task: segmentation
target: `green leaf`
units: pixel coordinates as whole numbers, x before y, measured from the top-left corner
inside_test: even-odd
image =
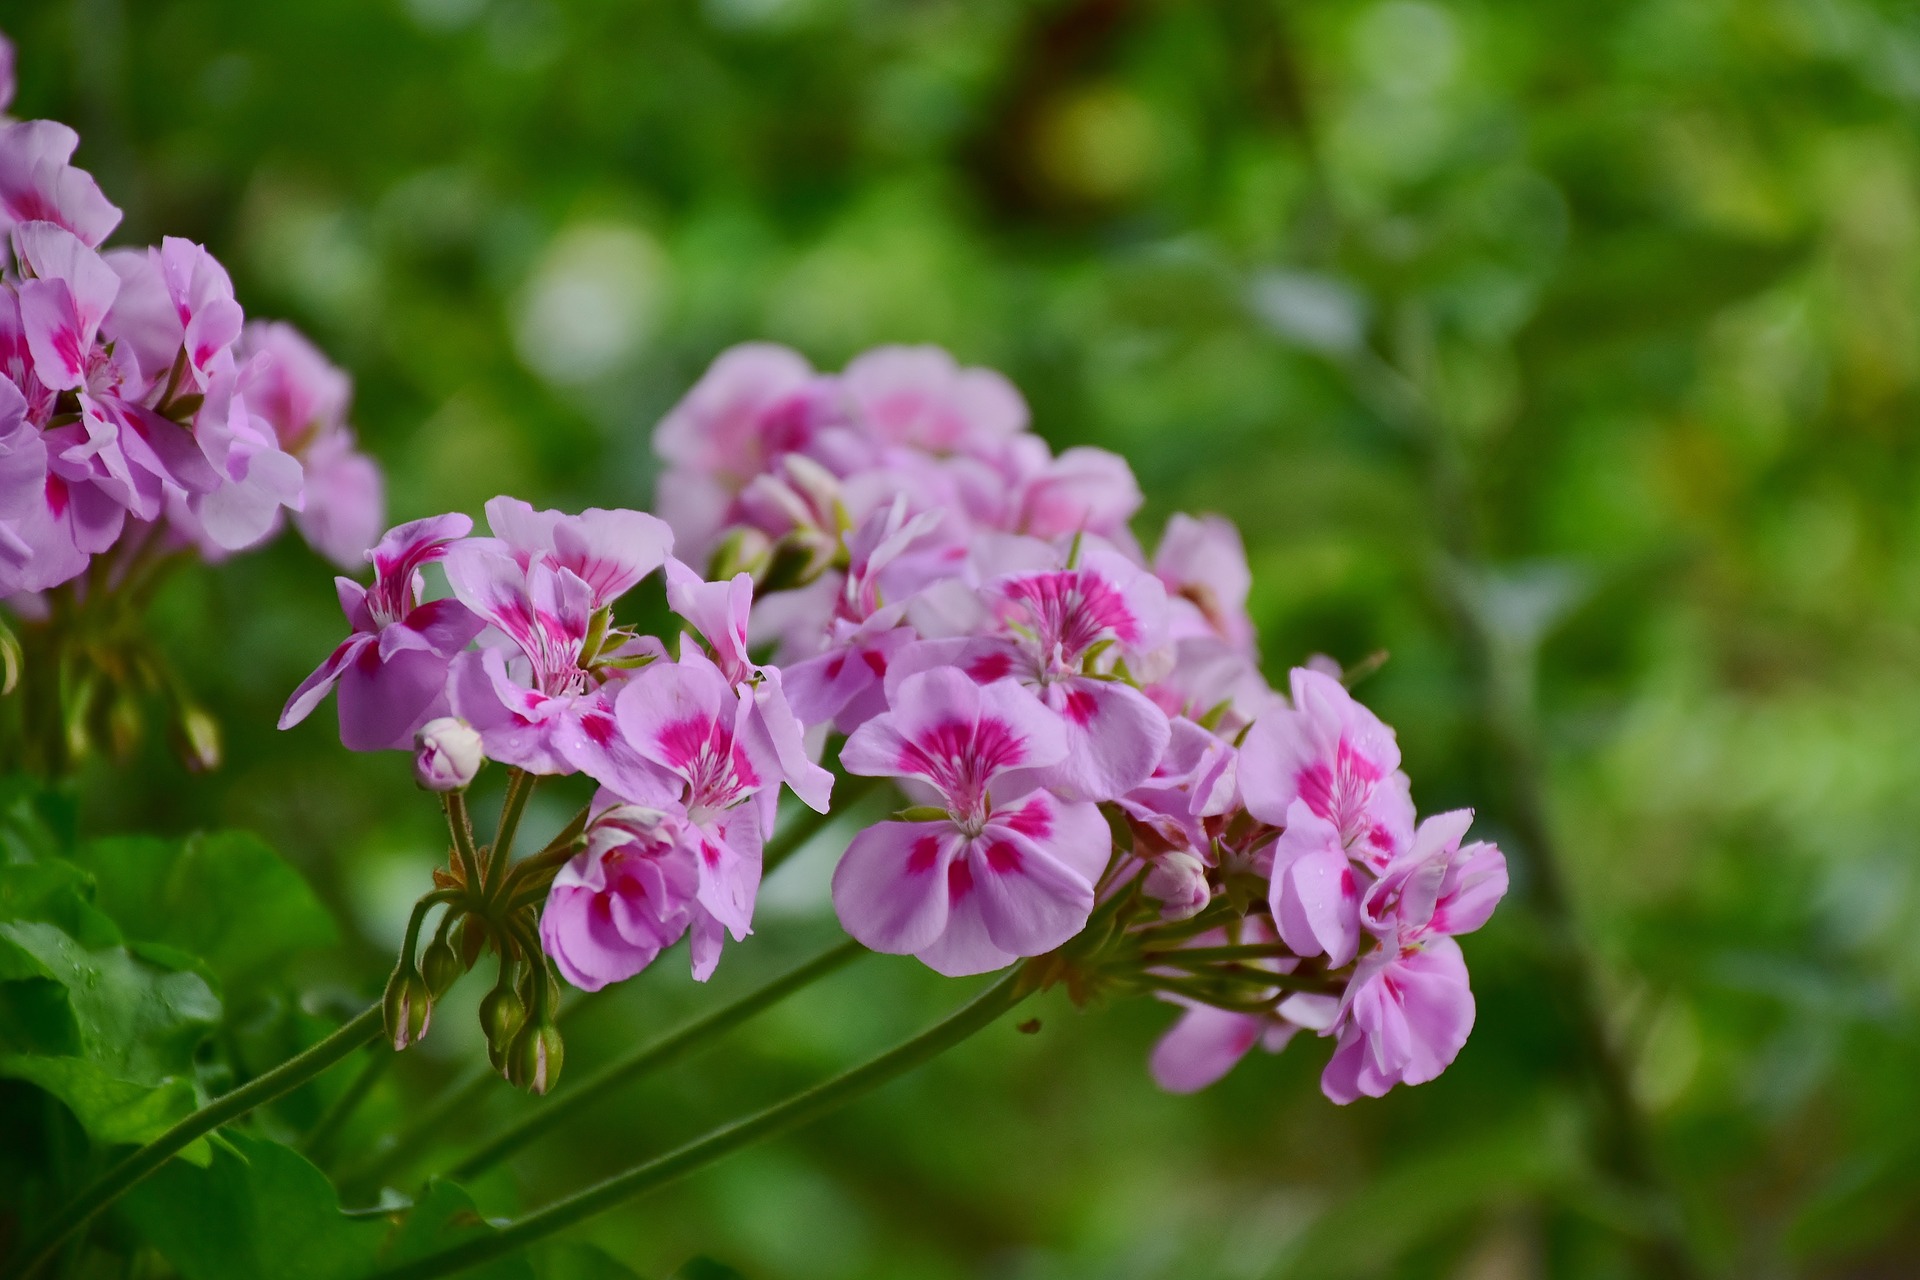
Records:
[[[96,904],[132,939],[171,947],[200,958],[228,991],[241,989],[277,974],[284,960],[297,952],[332,945],[339,937],[334,923],[305,880],[261,840],[242,831],[196,835],[182,842],[135,836],[88,841],[74,857],[97,881]]]
[[[337,1195],[323,1173],[297,1153],[270,1140],[229,1131],[205,1169],[170,1162],[123,1198],[119,1210],[186,1280],[351,1280],[372,1270],[389,1227],[384,1221],[349,1218],[340,1212]]]
[[[542,1280],[641,1280],[638,1274],[600,1247],[586,1242],[560,1241],[541,1248],[539,1274]]]
[[[670,1280],[747,1280],[743,1273],[732,1267],[706,1256],[700,1256],[689,1260],[676,1270]]]
[[[395,1230],[382,1255],[382,1263],[389,1265],[415,1259],[493,1232],[494,1228],[481,1216],[467,1192],[456,1184],[436,1177]],[[532,1266],[521,1256],[499,1259],[478,1270],[462,1273],[478,1280],[533,1280]]]
[[[143,1142],[194,1108],[193,1052],[220,1017],[220,1005],[201,976],[137,957],[120,946],[89,948],[53,923],[16,919],[0,925],[0,1074],[28,1081],[60,1098],[95,1140],[105,1143]],[[204,1145],[191,1153],[203,1159]]]
[[[317,1167],[287,1146],[256,1136],[230,1131],[204,1170],[171,1163],[125,1197],[120,1211],[186,1280],[354,1280],[380,1267],[423,1257],[493,1230],[461,1187],[436,1179],[394,1225],[389,1214],[343,1214],[334,1187]],[[533,1268],[522,1258],[507,1258],[465,1274],[480,1280],[533,1280]]]
[[[19,863],[57,856],[73,844],[77,818],[77,807],[72,795],[52,788],[24,775],[0,776],[0,863]]]
[[[84,871],[70,863],[56,858],[43,861],[0,865],[0,921],[39,921],[54,924],[87,946],[96,948],[117,945],[123,940],[115,924],[91,904],[92,882]]]

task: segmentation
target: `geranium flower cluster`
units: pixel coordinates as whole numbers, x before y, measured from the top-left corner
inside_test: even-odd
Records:
[[[350,384],[307,341],[285,324],[247,323],[225,269],[200,245],[170,236],[154,248],[101,248],[122,217],[88,174],[71,163],[80,138],[63,123],[0,119],[0,471],[0,597],[44,591],[79,577],[97,558],[121,548],[122,559],[188,548],[215,559],[271,538],[289,514],[314,548],[342,564],[355,564],[383,524],[380,472],[356,448],[345,420]],[[0,59],[0,113],[13,99],[11,45]]]
[[[423,785],[458,788],[469,732],[488,756],[531,774],[587,774],[599,793],[570,836],[527,862],[550,870],[505,900],[539,905],[537,943],[568,982],[589,991],[635,974],[687,935],[696,977],[712,973],[725,939],[747,935],[780,787],[824,813],[835,789],[891,781],[906,805],[853,837],[832,878],[832,899],[845,930],[872,950],[913,956],[949,976],[1028,963],[1081,998],[1141,991],[1183,1007],[1150,1064],[1165,1088],[1194,1090],[1220,1077],[1257,1042],[1276,1050],[1302,1028],[1336,1040],[1322,1088],[1338,1102],[1433,1078],[1463,1047],[1475,1008],[1457,936],[1482,925],[1507,887],[1499,849],[1465,839],[1471,815],[1461,810],[1418,821],[1393,732],[1348,693],[1334,669],[1296,668],[1283,695],[1262,679],[1247,603],[1251,577],[1237,531],[1223,519],[1173,516],[1150,557],[1129,532],[1142,495],[1125,461],[1097,448],[1054,453],[1029,428],[1025,403],[1007,380],[930,348],[881,348],[828,375],[787,349],[758,343],[726,352],[659,426],[661,519],[634,511],[541,512],[507,497],[488,503],[489,537],[455,514],[399,527],[376,547],[372,588],[340,580],[352,634],[289,702],[283,725],[299,720],[336,684],[343,741],[364,749],[417,747]],[[671,641],[635,634],[613,621],[615,599],[657,568],[685,633]],[[441,560],[451,594],[425,600],[421,566]]]

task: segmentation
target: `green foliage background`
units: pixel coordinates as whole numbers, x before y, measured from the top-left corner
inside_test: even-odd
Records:
[[[388,469],[395,518],[478,506],[497,491],[556,505],[648,503],[651,424],[725,344],[771,336],[830,366],[879,341],[934,341],[1013,376],[1054,444],[1097,443],[1126,454],[1150,495],[1143,536],[1174,509],[1224,512],[1247,533],[1262,644],[1274,675],[1309,653],[1392,656],[1360,691],[1398,729],[1423,810],[1470,804],[1517,860],[1514,899],[1467,948],[1481,1009],[1475,1038],[1441,1082],[1338,1110],[1314,1088],[1325,1045],[1305,1041],[1190,1100],[1156,1094],[1141,1065],[1166,1010],[1044,1006],[1037,1036],[1000,1028],[849,1112],[596,1222],[580,1234],[649,1276],[703,1253],[752,1278],[1618,1277],[1639,1274],[1633,1240],[1666,1212],[1608,1176],[1564,949],[1591,949],[1602,1009],[1677,1213],[1706,1269],[1744,1277],[1909,1275],[1920,1257],[1920,890],[1914,857],[1920,705],[1920,463],[1913,430],[1920,351],[1920,19],[1894,0],[1628,0],[1625,4],[1224,0],[0,0],[22,60],[18,114],[66,119],[83,133],[80,160],[129,214],[119,243],[187,234],[223,258],[250,314],[292,318],[355,375],[361,436]],[[285,735],[271,728],[283,696],[337,639],[330,570],[293,542],[174,582],[154,624],[228,732],[225,769],[190,777],[154,743],[131,769],[95,764],[81,788],[80,833],[247,828],[292,858],[339,922],[341,941],[273,964],[310,1017],[374,992],[443,836],[400,760],[341,753],[324,715]],[[889,1042],[962,995],[904,960],[868,959],[470,1188],[486,1213],[536,1205]],[[760,937],[731,953],[708,993],[665,963],[569,1028],[574,1073],[825,942],[824,843],[769,884]],[[450,1007],[339,1140],[361,1151],[481,1052],[468,1010]],[[261,942],[201,924],[171,944],[259,961]],[[293,1099],[264,1128],[295,1134],[325,1099]],[[528,1105],[502,1088],[456,1140]],[[162,1185],[112,1231],[168,1219]],[[97,847],[103,910],[114,873],[127,848]],[[544,1260],[549,1275],[595,1274],[586,1253]]]

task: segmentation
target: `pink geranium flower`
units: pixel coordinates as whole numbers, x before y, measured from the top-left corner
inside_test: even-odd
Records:
[[[677,559],[668,559],[666,569],[668,607],[692,625],[708,645],[714,663],[748,709],[742,739],[766,784],[760,794],[763,828],[772,830],[779,784],[783,782],[808,806],[823,814],[829,807],[833,775],[814,761],[806,748],[803,726],[788,702],[779,668],[755,664],[748,653],[748,629],[753,597],[751,577],[743,572],[727,582],[706,582]]]
[[[271,428],[282,448],[299,460],[304,470],[304,504],[293,519],[303,538],[320,554],[343,566],[357,563],[378,535],[384,516],[384,484],[377,466],[357,449],[346,416],[351,393],[351,381],[292,326],[278,321],[247,324],[234,351],[240,363],[240,392],[248,408]]]
[[[697,888],[691,913],[693,973],[704,981],[714,970],[728,931],[737,942],[749,934],[762,868],[764,830],[754,797],[767,785],[755,765],[746,741],[753,704],[739,696],[718,668],[698,653],[684,653],[678,662],[660,662],[639,672],[618,694],[617,712],[620,731],[652,768],[619,789],[633,801],[685,816],[686,836],[696,854]]]
[[[1063,800],[1037,787],[1041,771],[1059,763],[1069,746],[1058,720],[1029,693],[1009,681],[980,686],[958,670],[939,669],[908,677],[896,687],[890,711],[867,722],[849,738],[840,760],[854,774],[906,778],[931,789],[946,814],[939,820],[882,822],[856,836],[833,876],[833,897],[842,925],[872,950],[915,955],[940,973],[959,975],[988,971],[1058,947],[1083,928],[1094,904],[1094,886],[1107,862],[1112,837],[1095,805]]]
[[[371,590],[345,578],[335,579],[341,604],[354,630],[293,693],[279,719],[283,730],[301,722],[337,684],[341,741],[351,750],[411,749],[415,732],[429,720],[448,713],[447,684],[450,663],[482,629],[485,622],[456,600],[421,601],[421,567],[446,556],[448,544],[470,532],[471,522],[465,515],[449,514],[408,523],[391,530],[369,554],[376,573]]]
[[[1166,715],[1148,697],[1112,672],[1115,659],[1141,656],[1157,648],[1165,635],[1165,596],[1159,582],[1113,553],[1088,547],[1082,567],[1009,574],[992,581],[983,593],[992,615],[984,635],[967,640],[930,642],[907,655],[901,673],[953,663],[984,684],[1009,678],[1029,689],[1059,718],[1069,750],[1045,777],[1046,784],[1072,798],[1099,801],[1124,795],[1149,777],[1167,745],[1170,732]]]
[[[1174,618],[1173,635],[1177,640],[1191,636],[1215,636],[1242,652],[1251,651],[1254,641],[1253,627],[1246,608],[1252,579],[1240,533],[1231,522],[1221,517],[1174,514],[1169,520],[1154,557],[1153,570],[1168,592]]]
[[[698,886],[698,864],[683,815],[620,803],[599,812],[586,829],[586,848],[563,866],[554,878],[539,926],[543,948],[570,984],[589,992],[636,975],[688,931]]]
[[[1030,413],[1022,396],[1002,374],[986,368],[962,368],[949,353],[935,346],[882,346],[862,354],[849,364],[839,380],[856,425],[884,444],[909,446],[933,454],[980,452],[1026,430]]]
[[[1307,811],[1332,826],[1338,847],[1376,872],[1406,847],[1412,833],[1413,808],[1393,731],[1353,698],[1337,680],[1319,672],[1297,667],[1291,674],[1292,706],[1266,712],[1251,729],[1241,747],[1240,785],[1248,810],[1265,823],[1286,825],[1294,800],[1304,801]]]
[[[0,124],[0,233],[7,233],[20,223],[44,221],[69,231],[91,248],[103,242],[120,221],[121,212],[104,197],[91,176],[69,163],[80,141],[74,130],[57,122],[39,120]]]
[[[849,733],[886,708],[884,684],[892,659],[918,636],[904,621],[908,602],[927,585],[956,576],[965,566],[966,552],[960,540],[947,536],[942,514],[928,511],[911,517],[904,496],[870,514],[845,538],[849,561],[821,652],[784,668],[785,682],[802,723],[813,725],[831,722],[841,733]]]
[[[1454,935],[1480,928],[1508,888],[1505,861],[1497,847],[1483,842],[1460,846],[1472,815],[1463,809],[1422,821],[1408,849],[1367,892],[1360,913],[1367,928],[1381,938],[1379,947],[1362,958],[1348,986],[1331,1032],[1340,1038],[1322,1079],[1323,1091],[1335,1102],[1346,1103],[1361,1095],[1380,1096],[1396,1084],[1418,1084],[1434,1078],[1454,1060],[1471,1031],[1475,1009],[1464,960]]]
[[[636,773],[646,766],[617,730],[613,703],[626,668],[604,666],[608,659],[635,659],[663,653],[657,642],[616,640],[610,652],[589,651],[601,592],[629,587],[658,563],[653,546],[620,537],[626,524],[607,511],[566,518],[497,498],[488,508],[494,529],[511,531],[513,538],[474,538],[458,544],[447,554],[447,574],[456,598],[508,642],[461,654],[453,665],[450,690],[453,709],[480,731],[489,757],[540,774],[583,773],[630,795]],[[571,563],[594,576],[594,583],[539,548],[541,535],[550,535]]]

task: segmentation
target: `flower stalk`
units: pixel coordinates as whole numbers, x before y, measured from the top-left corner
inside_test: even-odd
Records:
[[[745,1118],[723,1126],[671,1152],[627,1170],[513,1222],[488,1236],[374,1273],[368,1280],[425,1280],[453,1274],[517,1252],[608,1209],[658,1189],[740,1150],[827,1114],[919,1066],[979,1032],[1020,1003],[1034,989],[1023,968],[1006,975],[966,1005],[929,1029],[842,1075]]]

